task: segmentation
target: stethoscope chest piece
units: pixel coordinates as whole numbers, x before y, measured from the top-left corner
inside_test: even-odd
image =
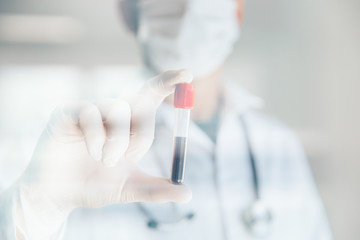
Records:
[[[244,211],[242,215],[242,219],[247,229],[253,236],[258,237],[260,238],[269,236],[271,232],[271,228],[273,220],[273,217],[269,207],[262,201],[258,200],[253,203],[246,209]]]

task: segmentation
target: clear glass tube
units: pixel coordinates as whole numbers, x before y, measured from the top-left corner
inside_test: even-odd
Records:
[[[184,175],[186,159],[187,142],[188,132],[190,120],[190,109],[176,108],[175,124],[174,129],[173,150],[173,154],[171,174],[171,182],[175,184],[181,184],[184,179]]]

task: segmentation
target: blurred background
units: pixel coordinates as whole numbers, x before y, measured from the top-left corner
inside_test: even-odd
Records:
[[[304,0],[300,1],[278,0],[267,1],[252,0],[246,2],[241,41],[237,45],[234,53],[228,61],[224,77],[230,78],[266,101],[265,112],[280,119],[295,130],[301,139],[309,159],[320,193],[325,204],[335,239],[357,239],[360,234],[360,185],[360,93],[360,0]],[[118,96],[136,87],[142,76],[141,61],[136,41],[121,23],[116,0],[65,0],[61,1],[47,0],[0,0],[0,191],[11,185],[26,167],[38,138],[52,110],[57,105],[67,101],[82,99],[86,100]]]

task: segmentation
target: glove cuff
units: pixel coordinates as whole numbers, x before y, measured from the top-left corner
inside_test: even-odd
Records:
[[[13,217],[15,228],[16,239],[37,240],[49,239],[54,240],[58,240],[62,238],[64,232],[66,220],[69,212],[62,211],[59,207],[44,194],[38,192],[24,185],[20,185],[14,189],[12,201],[13,201]]]

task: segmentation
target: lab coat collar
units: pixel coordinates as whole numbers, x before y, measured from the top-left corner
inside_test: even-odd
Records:
[[[224,91],[224,111],[227,112],[233,112],[237,114],[238,115],[242,114],[250,110],[262,108],[264,105],[264,100],[259,97],[254,95],[246,90],[242,88],[237,84],[233,82],[228,82],[225,84]]]
[[[235,83],[227,82],[224,87],[223,100],[224,107],[221,113],[220,122],[220,127],[222,121],[225,117],[229,115],[238,116],[250,110],[255,109],[261,108],[263,105],[263,100],[260,98],[250,93]],[[202,129],[198,127],[199,126],[192,121],[191,120],[190,125],[189,137],[193,144],[199,144],[199,146],[206,148],[207,151],[212,152],[214,151],[214,143]],[[172,130],[174,126],[174,122],[175,118],[174,109],[172,105],[167,103],[163,103],[160,109],[158,116],[158,123],[164,125]]]

